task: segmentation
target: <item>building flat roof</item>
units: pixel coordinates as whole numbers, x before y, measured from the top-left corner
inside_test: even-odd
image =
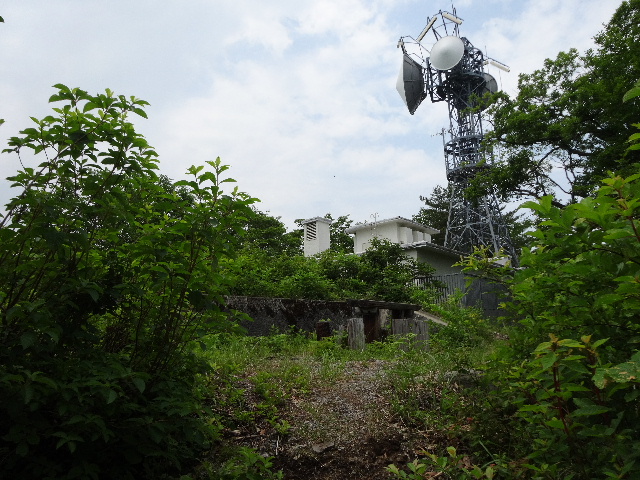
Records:
[[[435,234],[440,233],[440,230],[420,224],[411,220],[399,216],[394,218],[379,220],[375,222],[355,225],[345,230],[349,234],[355,233],[359,231],[381,225],[393,223],[429,234]]]

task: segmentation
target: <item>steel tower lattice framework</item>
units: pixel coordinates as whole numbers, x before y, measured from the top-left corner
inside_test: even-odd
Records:
[[[466,253],[471,253],[474,247],[486,246],[495,254],[501,251],[510,258],[513,264],[517,264],[516,254],[496,196],[493,192],[472,200],[465,198],[465,191],[472,179],[483,169],[491,168],[491,159],[484,155],[481,144],[483,139],[482,113],[478,107],[478,100],[485,94],[497,91],[497,84],[494,78],[483,70],[489,60],[465,38],[460,36],[458,27],[461,22],[453,8],[453,14],[441,11],[432,17],[417,41],[404,36],[399,43],[404,53],[405,85],[416,85],[406,83],[409,69],[421,65],[424,88],[422,96],[413,107],[405,100],[412,114],[424,97],[429,97],[432,102],[444,101],[448,104],[449,130],[442,132],[447,176],[450,189],[449,210],[445,246]],[[436,68],[420,42],[429,30],[435,34],[436,44],[445,37],[458,37],[454,44],[463,46],[461,58],[454,66],[445,70]],[[407,47],[410,42],[418,46],[417,53],[408,53]],[[406,66],[413,59],[413,67]],[[441,47],[439,55],[444,55]],[[417,75],[413,72],[414,82]]]

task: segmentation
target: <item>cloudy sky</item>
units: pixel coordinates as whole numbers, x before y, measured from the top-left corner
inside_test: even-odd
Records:
[[[161,171],[177,181],[189,167],[220,156],[241,189],[262,200],[259,208],[281,218],[290,229],[296,219],[325,215],[350,215],[355,222],[399,216],[410,217],[422,207],[418,196],[429,194],[434,186],[446,184],[440,129],[449,125],[445,105],[424,102],[412,117],[394,88],[402,56],[396,45],[402,35],[417,37],[429,18],[440,10],[452,10],[450,1],[374,0],[8,0],[0,8],[5,23],[0,25],[0,117],[7,121],[0,129],[0,149],[5,148],[5,139],[30,126],[29,116],[43,117],[51,110],[47,101],[56,82],[97,93],[109,88],[118,94],[133,95],[149,101],[148,120],[135,120],[138,128],[159,153]],[[572,47],[583,51],[593,45],[592,37],[602,29],[620,3],[616,0],[461,0],[453,3],[464,22],[459,32],[488,55],[510,66],[512,72],[491,71],[503,90],[514,94],[518,75],[539,68],[544,60]],[[21,167],[15,155],[0,155],[0,178],[4,179]],[[3,179],[0,183],[0,204],[16,194]]]

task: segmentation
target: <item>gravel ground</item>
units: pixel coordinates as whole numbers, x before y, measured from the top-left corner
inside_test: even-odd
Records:
[[[389,383],[386,379],[389,363],[379,360],[346,362],[343,371],[330,381],[325,381],[309,391],[292,395],[280,410],[280,418],[292,425],[284,436],[268,425],[260,425],[255,433],[236,432],[236,438],[229,439],[234,443],[255,448],[262,454],[274,457],[274,468],[283,470],[286,480],[336,480],[355,479],[379,480],[392,478],[384,468],[393,462],[399,466],[416,457],[416,451],[429,447],[433,440],[428,432],[405,425],[394,413],[390,404]]]

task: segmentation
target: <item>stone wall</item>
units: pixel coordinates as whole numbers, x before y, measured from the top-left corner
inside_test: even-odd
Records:
[[[352,318],[363,318],[366,324],[373,323],[367,330],[367,341],[372,341],[379,338],[389,318],[413,318],[413,312],[420,309],[419,305],[362,300],[331,301],[257,297],[231,296],[226,298],[228,310],[242,312],[236,318],[239,324],[252,336],[268,335],[273,332],[287,332],[293,329],[306,332],[315,332],[317,322],[324,321],[330,324],[331,332],[346,327],[347,321]]]
[[[346,302],[275,298],[233,296],[227,298],[227,309],[241,312],[247,315],[250,319],[238,318],[240,324],[251,336],[267,335],[275,331],[283,333],[295,329],[299,331],[315,332],[315,324],[322,320],[328,320],[333,330],[341,326],[345,326],[348,319],[354,317],[354,308]]]

